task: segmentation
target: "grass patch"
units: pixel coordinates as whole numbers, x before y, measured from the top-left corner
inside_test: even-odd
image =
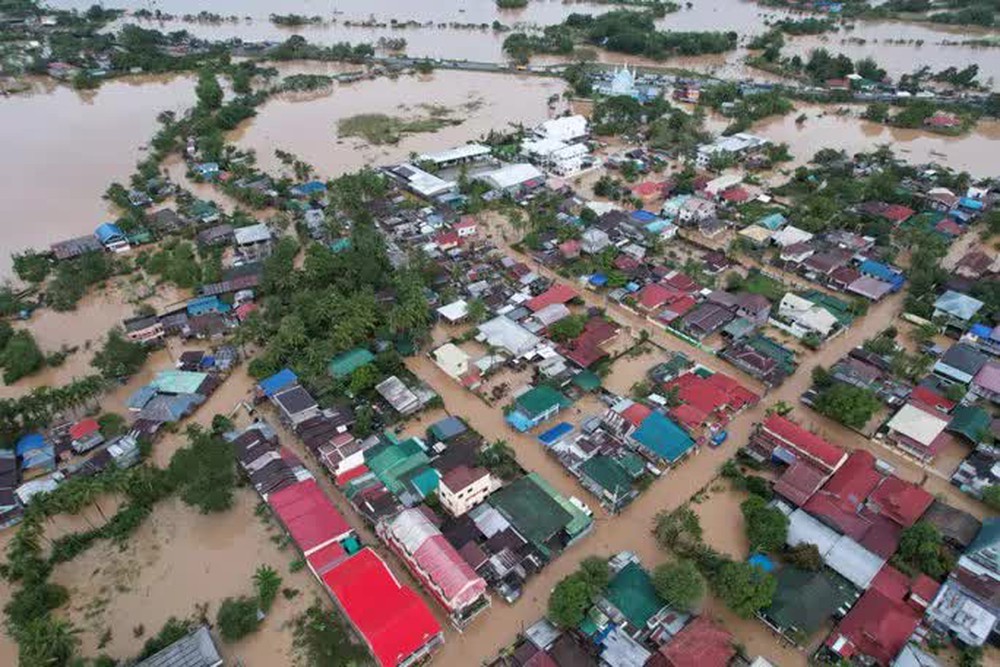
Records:
[[[452,117],[452,111],[446,107],[434,105],[422,105],[426,116],[410,119],[379,113],[368,113],[351,116],[338,121],[337,132],[340,137],[358,137],[373,145],[397,144],[404,135],[436,132],[445,127],[460,124],[464,121]]]

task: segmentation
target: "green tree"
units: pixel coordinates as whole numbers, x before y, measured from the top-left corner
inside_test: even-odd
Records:
[[[817,411],[849,427],[859,429],[865,425],[881,407],[880,401],[872,391],[838,382],[821,391],[815,400],[814,406]]]
[[[670,512],[662,511],[657,514],[653,532],[658,544],[665,549],[672,549],[679,545],[684,546],[692,546],[700,542],[702,537],[702,528],[697,514],[686,504]]]
[[[94,368],[98,369],[105,378],[112,379],[121,379],[130,377],[140,370],[146,361],[148,354],[148,350],[143,344],[127,340],[120,328],[114,328],[109,333],[104,345],[95,355],[91,363]]]
[[[261,565],[256,570],[253,577],[255,587],[260,608],[266,613],[271,607],[281,586],[282,579],[275,569],[267,565]]]
[[[258,613],[258,602],[253,598],[243,596],[236,598],[226,598],[221,604],[216,616],[216,623],[223,641],[230,642],[236,641],[256,631],[260,624]]]
[[[16,253],[12,255],[13,265],[14,270],[18,277],[24,281],[37,284],[42,282],[49,274],[53,264],[47,256],[36,252],[31,249],[22,253]]]
[[[684,559],[673,562],[663,563],[655,569],[652,577],[654,587],[659,595],[674,608],[685,612],[694,610],[699,604],[704,594],[705,588],[704,580],[693,562]]]
[[[778,508],[768,506],[766,501],[759,496],[753,495],[741,504],[741,510],[744,516],[745,528],[751,550],[765,552],[777,552],[784,546],[787,535],[789,520]]]
[[[31,334],[28,330],[17,330],[10,335],[6,345],[0,355],[0,367],[3,367],[3,379],[5,384],[11,384],[40,370],[45,364],[45,357]]]
[[[473,299],[468,302],[467,313],[468,320],[473,323],[481,323],[488,317],[489,313],[488,307],[482,299]]]
[[[750,618],[755,612],[770,605],[776,588],[776,579],[758,567],[747,562],[737,562],[729,561],[722,566],[711,582],[713,590],[732,611],[743,618]]]
[[[1000,485],[990,485],[983,490],[982,497],[983,502],[992,509],[1000,511]]]
[[[221,105],[223,97],[223,91],[213,71],[207,68],[203,68],[199,73],[198,82],[196,86],[196,94],[200,105],[205,108],[211,110],[218,109]]]
[[[556,586],[549,598],[548,605],[548,617],[556,625],[563,628],[571,628],[576,626],[583,620],[585,613],[591,604],[591,594],[592,590],[586,579],[577,572],[562,579]]]
[[[570,315],[554,323],[547,328],[547,333],[549,337],[558,342],[564,342],[575,338],[583,333],[586,323],[586,316],[582,315]]]
[[[902,561],[935,579],[942,579],[951,569],[953,564],[945,549],[940,533],[933,525],[925,521],[920,521],[905,530],[901,533],[897,557]]]
[[[601,592],[606,589],[610,580],[610,572],[607,559],[597,556],[591,556],[584,559],[581,563],[579,570],[583,578],[594,592]]]
[[[79,643],[77,635],[79,631],[67,620],[56,618],[49,614],[35,618],[13,633],[19,649],[19,664],[25,667],[40,667],[52,665],[66,665],[72,657]]]
[[[803,570],[813,571],[817,571],[823,566],[823,560],[818,548],[815,544],[807,543],[802,543],[790,548],[785,555],[785,560],[790,564]]]
[[[317,600],[304,612],[295,618],[293,625],[293,644],[298,654],[304,658],[306,667],[355,667],[369,663],[368,653],[359,642],[353,641],[350,630],[343,622],[339,614],[331,613],[328,607]]]
[[[218,436],[206,432],[196,425],[191,425],[187,432],[189,444],[175,453],[170,461],[169,472],[179,487],[181,498],[188,504],[199,508],[202,513],[223,511],[231,508],[236,480],[235,467],[235,456],[231,445]]]

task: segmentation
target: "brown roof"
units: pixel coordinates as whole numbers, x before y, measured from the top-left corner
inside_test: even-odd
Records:
[[[465,465],[459,465],[447,472],[441,479],[441,484],[445,486],[453,492],[457,492],[469,486],[479,480],[489,475],[489,471],[484,468],[480,467],[471,468]]]

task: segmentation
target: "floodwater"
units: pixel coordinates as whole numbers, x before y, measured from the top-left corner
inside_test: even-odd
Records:
[[[346,84],[335,84],[329,95],[304,101],[294,96],[282,96],[268,101],[256,116],[229,136],[241,147],[256,150],[259,167],[274,173],[282,168],[274,154],[275,148],[288,151],[314,166],[321,175],[332,177],[370,165],[380,165],[408,159],[410,154],[442,150],[478,138],[493,129],[504,130],[512,124],[534,125],[550,117],[549,97],[560,95],[564,89],[563,81],[536,77],[453,71],[395,78],[382,78]],[[462,124],[447,126],[436,132],[405,135],[398,144],[375,146],[357,138],[337,138],[337,121],[357,114],[378,112],[409,118],[424,117],[427,112],[421,105],[440,105],[452,110],[454,119],[462,119]]]
[[[0,215],[4,241],[0,246],[0,276],[10,274],[10,253],[32,247],[45,249],[53,241],[89,233],[112,215],[102,196],[112,181],[127,182],[136,162],[143,157],[142,145],[150,139],[157,127],[156,116],[164,110],[178,111],[193,104],[193,80],[183,76],[154,77],[142,76],[108,82],[95,91],[77,92],[66,86],[52,86],[35,93],[19,94],[0,100],[0,127],[4,127],[4,158],[0,163]]]
[[[198,615],[197,605],[207,604],[210,621],[225,597],[253,594],[252,574],[259,565],[269,564],[283,577],[283,586],[300,591],[290,602],[280,594],[258,632],[235,644],[218,643],[228,661],[242,660],[245,665],[290,664],[291,633],[286,626],[322,591],[306,568],[292,574],[287,566],[297,557],[293,547],[279,548],[272,537],[281,533],[273,521],[267,525],[253,514],[259,499],[251,489],[238,489],[233,508],[224,513],[204,515],[175,497],[160,503],[123,550],[108,542],[101,542],[73,560],[55,567],[51,581],[64,585],[71,591],[69,607],[62,611],[82,630],[80,654],[90,656],[103,652],[119,660],[135,656],[148,638],[155,634],[169,617],[185,618]],[[99,647],[103,633],[111,629],[110,641]]]
[[[888,144],[900,159],[919,164],[934,162],[981,177],[1000,176],[1000,170],[994,157],[996,149],[1000,147],[1000,120],[981,120],[969,133],[959,136],[947,136],[920,129],[895,128],[861,119],[857,116],[865,110],[863,106],[854,105],[825,107],[808,104],[797,104],[794,111],[784,116],[764,119],[748,130],[774,141],[787,143],[795,161],[782,165],[782,169],[806,164],[818,150],[825,148],[844,149],[848,154],[871,151],[884,144]],[[719,117],[709,117],[708,127],[714,131],[722,130],[730,121]],[[806,117],[803,123],[796,122],[803,113]],[[842,115],[837,113],[838,108],[847,111]]]

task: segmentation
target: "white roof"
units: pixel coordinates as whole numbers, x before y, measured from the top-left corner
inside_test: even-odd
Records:
[[[704,190],[708,193],[713,195],[726,190],[731,187],[740,184],[743,180],[740,175],[732,174],[720,176],[710,181],[705,185]]]
[[[441,307],[437,308],[437,314],[451,322],[455,322],[460,320],[466,316],[468,312],[468,305],[466,301],[460,299]]]
[[[443,370],[451,377],[457,379],[468,371],[470,355],[454,344],[449,342],[436,349],[433,353],[435,360],[439,367]]]
[[[824,308],[816,305],[812,302],[793,293],[789,292],[785,294],[779,305],[779,314],[792,320],[804,328],[826,335],[839,324],[837,318]]]
[[[418,161],[428,161],[440,164],[450,162],[456,160],[469,159],[490,154],[490,148],[484,145],[476,143],[470,143],[439,152],[422,154],[418,157]]]
[[[739,231],[739,235],[760,243],[765,242],[771,238],[774,233],[770,230],[757,224],[753,224]]]
[[[246,245],[264,242],[271,239],[271,232],[268,226],[264,223],[257,224],[238,228],[234,230],[235,241],[237,245]]]
[[[393,519],[387,523],[388,530],[403,547],[408,554],[413,555],[423,545],[425,541],[441,533],[427,518],[419,509],[405,509]]]
[[[584,137],[588,134],[588,123],[586,118],[581,115],[573,115],[545,121],[536,128],[536,134],[542,137],[564,141],[569,141]]]
[[[505,189],[519,185],[531,180],[543,177],[543,173],[533,165],[527,163],[509,164],[508,165],[482,175],[481,178],[491,184],[494,188]]]
[[[948,422],[928,412],[908,403],[897,412],[887,424],[888,428],[925,446],[929,446],[945,429]]]
[[[504,316],[500,316],[479,325],[480,337],[485,339],[486,343],[492,347],[500,348],[517,357],[530,353],[539,344],[540,339],[520,325]]]
[[[521,147],[522,152],[528,155],[533,155],[541,157],[546,157],[570,146],[561,140],[544,137],[539,139],[523,141]]]
[[[869,551],[849,537],[841,535],[825,525],[800,508],[794,511],[789,517],[789,524],[787,543],[791,546],[807,543],[816,545],[826,565],[862,589],[866,589],[887,560]]]
[[[420,399],[396,376],[391,376],[377,385],[375,389],[390,405],[399,412],[404,414],[415,409],[420,405]]]
[[[393,169],[393,173],[405,178],[410,188],[419,194],[429,198],[452,190],[457,186],[454,182],[446,181],[411,164],[403,164]]]
[[[570,315],[570,310],[566,305],[559,303],[555,303],[547,306],[534,313],[534,318],[540,322],[544,326],[548,326]]]
[[[620,206],[612,202],[592,201],[588,201],[585,205],[585,207],[593,211],[599,216],[616,210],[621,210]]]
[[[786,247],[798,243],[805,242],[811,240],[815,235],[791,225],[789,225],[772,235],[771,240],[781,247]]]

